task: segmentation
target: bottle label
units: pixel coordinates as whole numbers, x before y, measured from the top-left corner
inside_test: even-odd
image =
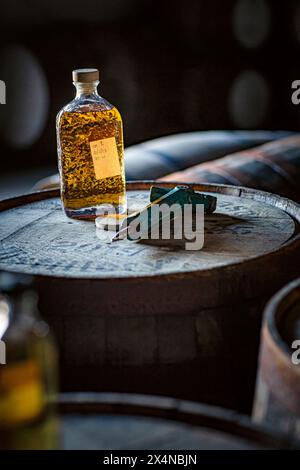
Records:
[[[121,175],[121,171],[119,158],[117,146],[115,137],[107,138],[90,142],[90,147],[95,171],[96,179],[103,179],[107,178]]]
[[[13,364],[1,366],[0,373],[0,425],[9,426],[23,423],[37,418],[41,413],[44,407],[43,388],[39,365],[33,360],[28,360]]]

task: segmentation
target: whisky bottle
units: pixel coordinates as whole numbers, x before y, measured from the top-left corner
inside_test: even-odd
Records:
[[[38,315],[35,292],[31,290],[31,279],[26,276],[3,273],[0,276],[0,343],[6,347],[1,349],[5,354],[0,365],[0,450],[36,450],[57,449],[59,445],[59,429],[55,406],[57,387],[57,354],[56,347],[48,326]]]
[[[124,148],[122,122],[121,116],[117,109],[98,94],[97,89],[99,82],[99,71],[95,69],[79,69],[73,71],[73,82],[76,88],[76,94],[75,99],[65,106],[58,114],[56,123],[58,156],[58,163],[60,175],[62,204],[66,215],[71,218],[93,219],[99,215],[104,215],[114,213],[120,214],[126,211],[126,196],[124,162]]]

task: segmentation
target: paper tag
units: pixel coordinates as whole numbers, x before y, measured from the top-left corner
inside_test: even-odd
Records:
[[[96,179],[103,179],[111,177],[120,175],[121,171],[118,153],[115,137],[107,138],[90,142],[90,147],[95,171]]]

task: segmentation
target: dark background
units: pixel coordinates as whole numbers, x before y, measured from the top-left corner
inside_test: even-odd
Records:
[[[300,1],[274,0],[163,0],[156,1],[139,0],[12,0],[1,3],[0,30],[0,79],[5,80],[7,88],[7,104],[0,106],[1,171],[44,166],[56,166],[55,117],[60,108],[75,96],[71,78],[72,69],[83,67],[98,67],[101,73],[100,94],[117,106],[123,115],[126,145],[169,134],[194,130],[227,129],[299,129],[300,108],[291,104],[291,82],[300,78]]]

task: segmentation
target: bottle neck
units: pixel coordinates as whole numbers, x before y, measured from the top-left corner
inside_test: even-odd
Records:
[[[37,305],[38,301],[37,294],[32,290],[26,290],[26,291],[15,293],[9,296],[11,304],[11,308],[10,317],[16,317],[25,316],[27,317],[38,318],[38,314]]]
[[[99,97],[97,89],[99,82],[100,81],[95,81],[93,82],[87,83],[77,82],[73,82],[76,89],[76,94],[75,98],[77,99]]]
[[[38,317],[36,313],[37,311],[37,297],[33,291],[27,291],[23,293],[21,292],[14,292],[7,295],[0,295],[0,339],[2,338],[8,328],[13,324],[18,325],[31,324],[35,322]]]
[[[1,294],[0,297],[0,341],[9,324],[10,320],[12,307],[10,302],[9,302],[8,298]]]

